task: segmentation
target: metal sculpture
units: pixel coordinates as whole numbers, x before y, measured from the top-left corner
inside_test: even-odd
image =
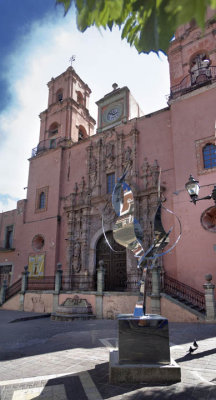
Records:
[[[151,266],[155,265],[156,258],[161,256],[171,251],[175,247],[181,236],[181,224],[179,218],[174,213],[163,206],[161,200],[159,200],[157,209],[154,220],[153,244],[145,251],[142,243],[143,241],[143,232],[141,227],[134,215],[134,199],[132,191],[129,185],[124,181],[128,171],[128,165],[124,172],[114,187],[112,195],[112,204],[118,218],[115,222],[113,229],[113,235],[116,242],[130,250],[137,259],[138,260],[137,267],[142,269],[143,295],[143,313],[145,316],[146,302],[146,285],[148,270],[148,260],[153,260]],[[176,217],[179,223],[180,231],[179,235],[175,242],[167,251],[163,251],[166,246],[169,242],[169,236],[173,228],[170,228],[167,233],[162,225],[161,216],[161,209],[163,208]],[[108,243],[104,229],[103,229],[106,240]]]

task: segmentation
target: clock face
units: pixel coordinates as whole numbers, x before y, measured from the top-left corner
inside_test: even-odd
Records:
[[[122,113],[122,105],[120,104],[116,105],[112,105],[114,106],[108,108],[104,113],[104,122],[109,123],[113,122],[119,119]]]
[[[120,112],[119,108],[115,107],[116,108],[112,108],[107,114],[107,120],[110,121],[114,121],[119,118],[120,114]]]

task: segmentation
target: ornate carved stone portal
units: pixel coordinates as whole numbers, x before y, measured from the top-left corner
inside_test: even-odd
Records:
[[[130,185],[133,191],[135,202],[135,214],[144,232],[143,242],[146,249],[150,245],[152,238],[152,225],[158,202],[158,186],[160,169],[156,160],[152,166],[144,156],[142,167],[139,169],[137,155],[138,138],[140,133],[134,128],[127,135],[114,129],[105,132],[98,140],[98,135],[92,138],[87,150],[86,175],[82,177],[80,182],[75,183],[72,193],[64,199],[64,208],[67,215],[67,234],[66,238],[67,244],[67,263],[66,280],[70,289],[73,279],[80,281],[80,290],[87,281],[91,289],[96,288],[96,272],[99,260],[105,258],[104,260],[107,270],[105,277],[106,290],[123,290],[128,279],[136,282],[139,278],[139,272],[136,267],[136,261],[130,256],[129,252],[111,254],[107,244],[102,237],[102,216],[105,231],[111,231],[114,215],[111,204],[111,194],[107,194],[107,174],[115,173],[115,180],[122,175],[126,165],[130,166],[126,180]],[[111,237],[112,246],[116,246]],[[116,271],[114,275],[112,270]]]

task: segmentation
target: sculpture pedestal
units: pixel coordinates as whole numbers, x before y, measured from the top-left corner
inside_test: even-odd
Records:
[[[114,351],[110,353],[110,358],[109,377],[110,383],[137,382],[166,383],[177,382],[181,381],[181,371],[177,364],[170,359],[168,320],[160,315],[147,315],[140,317],[136,317],[132,315],[120,315],[118,323],[119,339],[119,351]]]

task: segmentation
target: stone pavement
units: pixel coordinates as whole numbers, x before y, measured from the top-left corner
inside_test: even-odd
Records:
[[[37,399],[50,400],[54,399],[63,400],[139,400],[143,399],[152,400],[174,399],[181,400],[216,400],[216,324],[198,324],[169,323],[172,358],[181,366],[182,379],[180,383],[169,385],[157,385],[151,386],[144,383],[138,385],[128,383],[116,385],[108,384],[108,369],[109,351],[117,346],[117,321],[109,320],[93,320],[68,322],[52,321],[48,318],[23,320],[11,323],[11,321],[28,316],[32,318],[36,314],[11,311],[0,310],[0,400],[24,400]],[[189,355],[188,350],[194,339],[198,342],[199,347],[193,354]]]

